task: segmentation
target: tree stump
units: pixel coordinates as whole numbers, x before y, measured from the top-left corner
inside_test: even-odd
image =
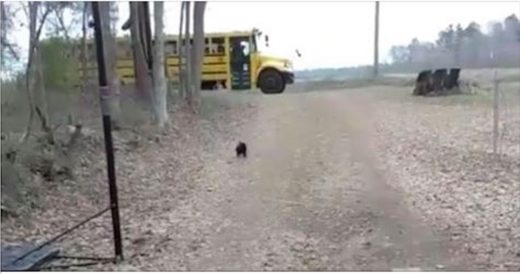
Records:
[[[421,71],[418,75],[413,93],[413,95],[425,95],[431,91],[431,82],[432,74],[431,70],[423,70],[425,71]]]
[[[444,84],[444,87],[448,90],[454,89],[455,88],[459,88],[459,77],[461,69],[459,68],[452,68],[450,71],[448,76]]]
[[[433,90],[436,93],[444,93],[445,89],[445,84],[447,77],[447,69],[437,69],[433,74],[432,80]]]

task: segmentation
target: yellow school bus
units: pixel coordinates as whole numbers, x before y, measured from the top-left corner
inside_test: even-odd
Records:
[[[256,30],[240,31],[221,33],[205,33],[205,51],[202,70],[202,81],[201,85],[203,89],[213,89],[217,86],[232,90],[241,90],[259,88],[262,92],[267,94],[282,93],[285,89],[286,85],[294,83],[294,74],[292,70],[292,62],[287,59],[268,56],[259,51],[257,42],[260,42],[261,34]],[[117,69],[122,85],[135,82],[134,69],[130,38],[117,38]],[[172,81],[178,81],[179,74],[178,41],[178,36],[165,36],[166,75]],[[89,58],[91,70],[96,68],[95,59]],[[88,44],[89,52],[95,51],[92,44]],[[89,75],[94,77],[95,71],[89,71]]]

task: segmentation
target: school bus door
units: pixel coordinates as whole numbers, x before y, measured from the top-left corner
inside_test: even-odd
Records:
[[[230,37],[230,60],[231,82],[231,90],[242,90],[251,89],[251,67],[250,54],[251,52],[250,37],[245,36],[243,37]],[[241,56],[236,52],[241,50],[243,51],[243,56]]]

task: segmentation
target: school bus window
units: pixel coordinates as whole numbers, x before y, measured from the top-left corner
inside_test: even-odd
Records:
[[[165,55],[173,55],[177,54],[176,51],[177,51],[176,46],[174,43],[175,42],[167,41],[164,48],[165,52]]]
[[[173,42],[172,40],[172,44],[174,48],[173,50],[174,54],[177,54],[175,55],[179,54],[178,51],[178,41],[174,40]]]
[[[213,42],[211,38],[206,38],[205,49],[205,54],[208,55],[212,55],[216,53],[216,50],[214,48]]]
[[[184,48],[186,45],[186,40],[183,40],[182,43],[182,47],[184,51],[186,49]],[[190,40],[189,43],[190,41],[190,46],[193,46],[193,41],[191,38]]]
[[[178,53],[178,42],[177,40],[174,40],[170,41],[173,47],[173,54],[177,55]]]
[[[193,45],[193,39],[189,39],[190,46],[191,45]],[[183,40],[183,45],[186,45],[186,40]]]
[[[243,47],[243,52],[245,56],[248,56],[250,53],[250,45],[249,41],[243,41],[239,44]]]
[[[225,38],[212,38],[211,45],[212,43],[212,50],[215,52],[213,53],[219,55],[223,55],[225,54],[224,39]]]
[[[205,38],[204,47],[204,54],[207,55],[212,54],[210,48],[210,40],[207,38]]]

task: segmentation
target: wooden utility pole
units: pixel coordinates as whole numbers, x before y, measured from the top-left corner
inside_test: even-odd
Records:
[[[374,78],[378,77],[379,71],[378,51],[379,43],[379,1],[375,1],[375,21],[374,48],[374,74]]]

